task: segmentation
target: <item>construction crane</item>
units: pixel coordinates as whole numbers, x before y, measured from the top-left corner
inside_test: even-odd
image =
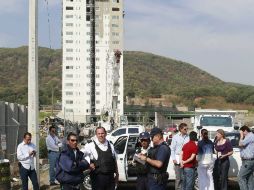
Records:
[[[118,50],[114,50],[116,51],[107,54],[106,65],[106,101],[102,111],[100,124],[109,130],[112,130],[113,127],[114,129],[115,121],[117,125],[117,123],[119,114],[118,113],[117,107],[118,97],[120,94],[119,86],[120,80],[120,60],[122,53]]]

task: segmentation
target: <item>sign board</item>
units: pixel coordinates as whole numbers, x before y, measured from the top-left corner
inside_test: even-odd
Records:
[[[1,134],[1,139],[0,139],[2,150],[6,150],[7,148],[6,138],[6,134]]]

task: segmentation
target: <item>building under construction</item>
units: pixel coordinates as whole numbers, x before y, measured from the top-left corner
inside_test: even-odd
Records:
[[[65,118],[72,121],[83,122],[89,122],[103,115],[109,118],[116,120],[123,114],[123,18],[124,14],[123,7],[123,0],[63,0],[62,29],[62,48],[63,52],[62,63],[62,113]]]

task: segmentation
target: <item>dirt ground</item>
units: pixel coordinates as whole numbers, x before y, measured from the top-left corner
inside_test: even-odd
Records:
[[[49,174],[48,170],[40,170],[40,190],[60,190],[60,186],[59,185],[57,186],[52,186],[54,187],[49,186]],[[12,182],[12,190],[21,190],[21,181],[20,178],[18,182]],[[33,190],[31,189],[33,188],[29,189],[29,190]]]

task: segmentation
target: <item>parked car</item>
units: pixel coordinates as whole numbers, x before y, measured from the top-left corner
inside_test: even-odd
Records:
[[[123,126],[118,128],[114,130],[110,133],[107,135],[107,139],[113,143],[115,143],[115,142],[119,136],[126,134],[140,134],[140,133],[145,131],[145,130],[144,126],[140,125],[126,125],[128,126]]]
[[[136,174],[136,170],[135,166],[132,165],[133,156],[134,156],[139,136],[138,134],[125,134],[118,136],[114,144],[115,150],[117,154],[117,162],[119,174],[119,182],[135,181],[137,177]],[[226,138],[227,138],[231,141],[233,148],[233,152],[234,150],[233,156],[230,156],[230,162],[229,177],[236,177],[239,171],[241,164],[240,151],[238,146],[239,140],[240,139],[239,132],[227,132],[226,134]],[[167,171],[169,174],[169,176],[168,180],[175,180],[175,175],[173,162],[171,158],[168,166]],[[84,183],[85,189],[89,190],[91,189],[89,173],[85,173],[85,179]],[[198,190],[198,187],[196,182],[195,187],[195,189]]]

